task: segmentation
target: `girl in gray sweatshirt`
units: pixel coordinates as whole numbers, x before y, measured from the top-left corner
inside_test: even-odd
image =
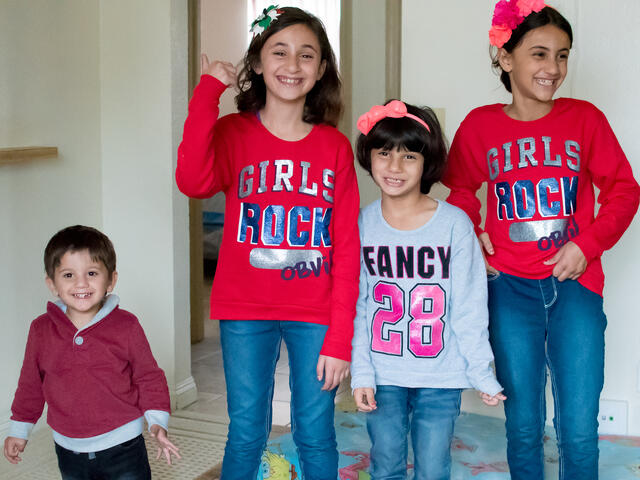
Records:
[[[353,394],[359,410],[367,412],[367,428],[372,441],[370,474],[372,479],[406,478],[408,438],[411,431],[415,480],[442,480],[450,478],[450,448],[455,420],[459,414],[461,389],[476,388],[485,404],[496,405],[505,398],[490,365],[493,358],[487,331],[487,286],[484,262],[471,222],[462,210],[426,195],[441,177],[446,163],[447,147],[440,125],[432,111],[393,100],[382,106],[376,106],[359,118],[358,127],[361,132],[357,146],[357,160],[371,175],[381,192],[381,198],[363,209],[359,218],[361,257],[360,290],[355,321],[351,370]]]

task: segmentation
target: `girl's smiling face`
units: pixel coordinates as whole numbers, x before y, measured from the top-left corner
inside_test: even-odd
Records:
[[[285,102],[291,102],[304,101],[307,95],[322,76],[325,68],[325,61],[321,60],[321,47],[315,34],[305,24],[296,24],[283,29],[269,37],[262,49],[260,55],[260,64],[253,67],[255,73],[262,74],[267,90],[267,103],[275,99]]]
[[[407,197],[414,195],[421,195],[420,187],[424,166],[424,156],[420,153],[397,148],[391,149],[380,148],[371,150],[371,174],[374,180],[381,190],[381,195],[394,198]]]
[[[503,49],[499,51],[499,63],[503,70],[509,74],[514,102],[523,105],[534,103],[541,104],[551,103],[555,93],[563,82],[567,74],[567,65],[571,45],[569,37],[566,32],[553,25],[546,25],[530,31],[523,37],[521,43],[510,53]]]

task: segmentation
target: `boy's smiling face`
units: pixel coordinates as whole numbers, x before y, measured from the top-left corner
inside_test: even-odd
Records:
[[[49,288],[67,307],[66,314],[78,329],[89,323],[101,308],[105,296],[113,290],[117,279],[117,272],[112,272],[111,277],[103,262],[92,259],[88,249],[74,251],[68,251],[64,254],[55,270],[54,278],[46,277],[46,282]]]

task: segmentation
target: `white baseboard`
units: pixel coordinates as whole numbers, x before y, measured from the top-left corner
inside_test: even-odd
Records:
[[[175,396],[175,404],[174,409],[180,409],[184,408],[198,400],[197,399],[198,397],[197,387],[194,379],[191,375],[188,378],[180,382],[176,385]]]

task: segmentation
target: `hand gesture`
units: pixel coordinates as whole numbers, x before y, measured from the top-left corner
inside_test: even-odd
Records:
[[[222,83],[228,86],[237,84],[237,74],[235,66],[229,62],[221,61],[214,61],[210,63],[206,54],[201,54],[201,75],[207,74],[212,76],[219,80]]]
[[[561,282],[568,278],[572,280],[577,280],[587,267],[587,260],[578,245],[571,241],[569,241],[558,250],[552,258],[544,262],[545,265],[555,265],[552,274]]]
[[[157,452],[156,461],[162,456],[167,460],[167,464],[171,465],[171,456],[172,454],[179,459],[181,459],[179,452],[179,448],[176,446],[168,439],[166,430],[157,424],[155,424],[150,427],[150,433],[157,445]]]
[[[366,387],[364,388],[358,388],[354,389],[353,394],[356,405],[359,411],[364,412],[369,412],[377,408],[374,391],[373,388]]]
[[[488,274],[492,274],[496,275],[499,274],[499,271],[492,267],[488,262],[486,258],[487,255],[493,255],[495,251],[489,236],[488,232],[484,232],[477,236],[478,238],[485,263],[485,267]]]
[[[23,459],[18,455],[23,452],[27,443],[27,440],[15,437],[10,436],[5,439],[4,446],[4,455],[10,463],[14,464],[18,464]]]
[[[320,382],[324,379],[324,384],[321,390],[331,390],[337,387],[341,381],[345,379],[349,373],[349,362],[339,359],[323,355],[319,355],[317,366],[317,377]]]
[[[498,405],[500,400],[504,401],[507,397],[501,392],[497,393],[496,395],[492,396],[483,392],[479,392],[479,395],[482,400],[486,405],[491,406],[496,406]]]

